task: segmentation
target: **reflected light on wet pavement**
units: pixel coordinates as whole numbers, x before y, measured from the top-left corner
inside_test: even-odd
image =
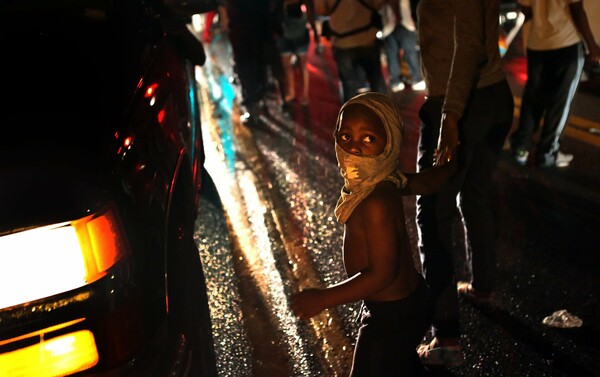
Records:
[[[234,376],[247,375],[252,368],[253,343],[249,340],[241,304],[246,298],[240,296],[234,264],[238,263],[246,266],[261,300],[267,308],[270,324],[280,334],[275,334],[278,348],[284,348],[288,365],[280,367],[281,376],[346,375],[352,348],[347,333],[351,332],[337,311],[325,311],[308,322],[300,322],[290,311],[288,297],[300,288],[320,285],[319,275],[325,273],[325,281],[339,281],[342,268],[340,261],[331,264],[331,257],[326,256],[321,266],[315,266],[313,259],[325,250],[337,253],[341,246],[336,243],[325,249],[318,238],[341,240],[340,236],[330,230],[337,226],[332,216],[312,212],[309,208],[318,207],[329,213],[331,208],[324,206],[322,196],[304,182],[311,177],[299,177],[276,152],[270,153],[266,145],[256,145],[267,158],[276,160],[268,163],[275,165],[281,177],[276,184],[290,185],[294,193],[289,199],[278,198],[286,204],[287,210],[278,208],[276,198],[267,197],[273,184],[268,177],[255,176],[260,173],[258,151],[239,153],[240,145],[252,138],[247,128],[232,120],[238,116],[228,96],[232,90],[223,77],[217,79],[222,90],[209,92],[214,86],[207,80],[215,80],[215,76],[205,74],[204,70],[213,69],[209,61],[197,74],[201,89],[203,135],[206,155],[205,167],[213,179],[223,207],[230,234],[234,237],[237,249],[226,244],[214,245],[198,243],[205,270],[218,364],[221,375]],[[277,129],[278,140],[295,148],[292,133]],[[345,308],[349,316],[356,316],[352,309]],[[328,162],[328,168],[337,174],[337,170]],[[336,186],[334,197],[340,191]]]

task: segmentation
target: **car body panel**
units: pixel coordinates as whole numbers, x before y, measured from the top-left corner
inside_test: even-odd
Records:
[[[65,224],[110,210],[115,212],[114,228],[125,235],[122,255],[96,280],[72,289],[0,309],[0,356],[76,331],[91,331],[98,350],[96,365],[77,374],[95,376],[132,375],[211,375],[215,365],[197,365],[199,359],[214,361],[210,321],[205,291],[197,294],[185,286],[194,283],[204,284],[200,261],[192,237],[204,160],[193,66],[204,63],[202,45],[186,30],[183,6],[170,14],[165,3],[132,0],[127,2],[99,1],[64,2],[34,1],[8,1],[0,5],[0,21],[6,61],[3,70],[8,79],[3,86],[4,99],[0,104],[0,123],[7,132],[0,137],[0,238],[59,223]],[[184,302],[196,305],[203,323],[194,323],[182,310]],[[212,1],[191,1],[198,9],[211,8]],[[1,294],[25,287],[0,286]],[[0,250],[0,261],[11,261],[6,250]],[[45,284],[32,278],[31,284]],[[195,296],[189,299],[180,290]]]

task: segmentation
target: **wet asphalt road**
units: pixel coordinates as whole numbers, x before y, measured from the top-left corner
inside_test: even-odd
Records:
[[[234,98],[236,89],[231,84],[230,46],[219,34],[208,47],[208,63],[198,71],[201,90],[207,169],[214,183],[205,187],[196,235],[207,279],[220,376],[347,376],[356,329],[357,304],[326,311],[309,323],[297,322],[289,310],[287,297],[301,287],[330,284],[344,279],[341,258],[341,228],[332,215],[341,185],[335,162],[331,137],[338,106],[330,51],[326,48],[320,57],[310,50],[311,104],[307,109],[295,105],[290,113],[282,112],[279,101],[272,96],[258,126],[250,128],[239,124]],[[505,154],[496,173],[493,207],[497,217],[499,256],[499,311],[484,312],[463,301],[461,305],[462,339],[465,363],[457,367],[432,369],[432,376],[600,376],[600,273],[600,140],[590,132],[579,135],[573,129],[600,126],[600,97],[581,92],[573,109],[578,121],[570,126],[563,142],[563,150],[576,155],[570,168],[541,170],[532,166],[516,167]],[[406,91],[392,94],[403,115],[406,128],[403,168],[414,172],[418,131],[417,111],[424,94]],[[582,319],[583,327],[569,329],[555,328],[541,323],[545,317],[562,308]],[[417,235],[414,220],[415,197],[405,198],[409,234],[415,251]],[[520,96],[521,82],[510,76],[516,99]],[[519,70],[519,57],[507,61],[507,70]],[[457,265],[462,266],[462,256],[457,252]]]

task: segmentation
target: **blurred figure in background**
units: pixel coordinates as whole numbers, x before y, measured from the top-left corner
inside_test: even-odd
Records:
[[[333,57],[336,63],[339,78],[342,85],[342,102],[346,102],[360,92],[365,86],[365,76],[369,86],[368,90],[387,94],[387,87],[383,73],[380,59],[381,53],[377,33],[384,26],[376,23],[381,22],[379,11],[385,0],[315,0],[315,8],[318,15],[329,16],[329,26]]]
[[[220,6],[215,10],[210,11],[203,14],[203,23],[202,40],[209,45],[212,41],[215,32],[215,28],[218,27],[222,32],[226,32],[228,27],[228,20],[226,8],[224,6]],[[218,24],[215,23],[215,18],[218,22]]]
[[[281,6],[281,0],[225,0],[225,5],[228,17],[229,38],[233,53],[233,62],[235,77],[240,91],[239,100],[241,119],[244,124],[251,125],[256,124],[263,109],[265,96],[275,86],[277,95],[281,97],[285,79],[280,56],[275,38],[277,6]]]
[[[416,26],[412,13],[413,6],[412,2],[417,2],[414,0],[388,0],[382,9],[384,16],[384,20],[389,17],[390,21],[389,25],[394,24],[393,29],[386,33],[385,26],[383,32],[383,45],[387,61],[389,75],[390,87],[393,92],[403,90],[407,84],[414,90],[426,90],[426,85],[421,75],[420,60],[420,53],[418,48]],[[405,77],[402,73],[401,68],[400,54],[407,65],[409,77]]]
[[[309,32],[309,26],[313,33],[313,40],[315,43],[317,52],[320,39],[315,22],[315,15],[314,4],[312,0],[284,0],[279,16],[281,28],[277,32],[277,41],[281,57],[286,79],[284,93],[284,104],[288,104],[296,100],[296,87],[294,66],[296,62],[301,70],[302,84],[302,95],[299,102],[304,106],[309,105],[309,73],[307,67],[307,55],[311,39]]]
[[[560,140],[570,112],[573,99],[580,81],[585,59],[584,52],[586,47],[591,61],[597,64],[600,60],[600,48],[596,42],[590,28],[582,0],[520,0],[521,10],[525,17],[525,22],[531,21],[527,45],[527,70],[528,78],[523,95],[518,129],[510,136],[511,148],[516,164],[526,165],[532,145],[532,134],[542,127],[535,157],[537,166],[542,168],[553,167],[567,167],[573,159],[573,155],[560,152]]]

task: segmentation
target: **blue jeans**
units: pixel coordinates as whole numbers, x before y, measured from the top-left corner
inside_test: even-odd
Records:
[[[402,76],[400,67],[399,54],[401,48],[404,52],[404,59],[408,67],[410,76],[408,77],[411,83],[416,83],[422,80],[420,64],[420,54],[417,45],[417,36],[416,32],[408,30],[403,25],[398,24],[390,35],[383,39],[383,45],[387,61],[390,81],[390,85],[394,85],[402,81],[401,78]]]
[[[372,46],[365,46],[343,49],[333,47],[333,57],[336,63],[339,78],[342,84],[343,96],[343,102],[347,101],[359,93],[359,90],[368,82],[371,91],[383,93],[387,93],[387,88],[382,71],[380,56],[380,45],[374,42]]]
[[[456,220],[461,217],[465,235],[468,266],[472,275],[472,285],[479,291],[490,292],[495,289],[496,269],[496,239],[491,200],[493,185],[493,174],[498,162],[505,139],[512,125],[514,104],[510,88],[506,80],[474,91],[459,123],[460,146],[458,153],[458,171],[437,193],[426,196],[419,196],[417,200],[417,224],[419,228],[419,250],[427,283],[431,287],[435,305],[433,325],[434,335],[444,338],[455,338],[460,335],[458,302],[454,267],[456,240]],[[437,147],[443,99],[429,97],[422,106],[419,115],[422,121],[419,145],[418,171],[432,167],[434,151]]]

